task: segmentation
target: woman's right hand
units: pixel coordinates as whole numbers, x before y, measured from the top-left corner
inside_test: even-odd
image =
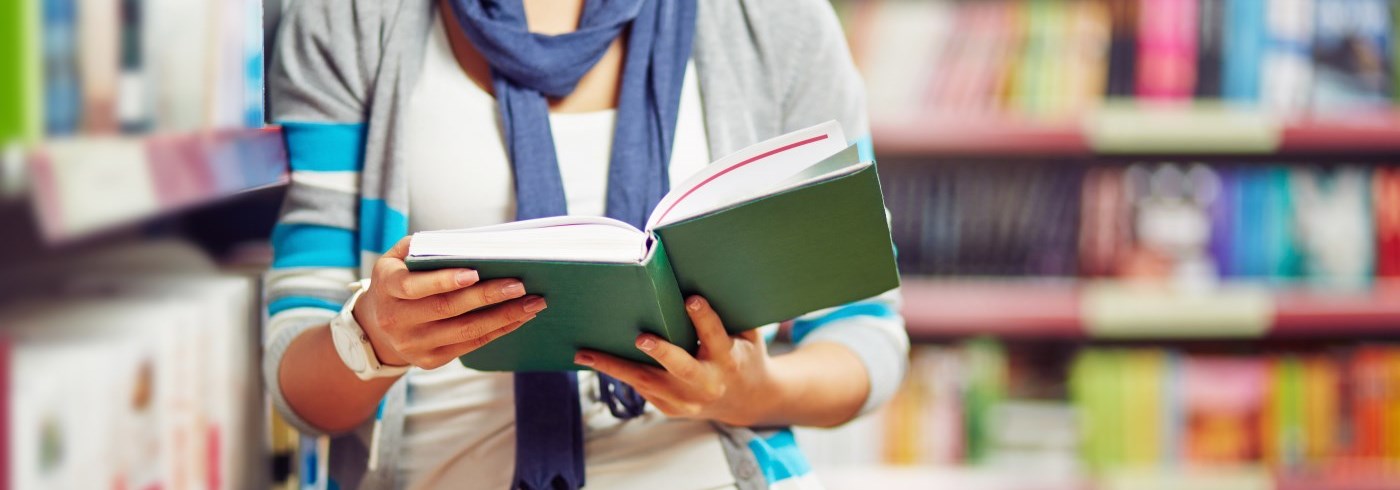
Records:
[[[494,279],[482,281],[473,269],[446,269],[410,273],[405,264],[410,238],[405,237],[379,259],[373,268],[370,285],[357,302],[353,312],[355,319],[367,333],[381,364],[395,366],[411,365],[426,369],[437,368],[519,328],[547,306],[543,297],[526,295],[523,283],[516,279]]]

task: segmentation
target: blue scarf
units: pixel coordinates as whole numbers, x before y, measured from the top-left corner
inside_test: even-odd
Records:
[[[686,64],[690,57],[696,17],[696,0],[586,0],[577,31],[560,35],[542,35],[528,32],[522,0],[451,0],[456,20],[477,49],[489,62],[508,152],[513,168],[518,220],[567,215],[567,204],[550,128],[547,97],[561,98],[571,93],[582,76],[594,66],[614,40],[625,31],[628,35],[616,116],[606,202],[606,215],[642,228],[649,213],[669,188],[668,170]],[[584,485],[583,440],[577,376],[571,372],[517,373],[514,379],[517,423],[516,464],[513,487],[533,490],[578,488]],[[628,385],[600,374],[600,393],[614,415],[627,419],[641,414],[645,403]]]

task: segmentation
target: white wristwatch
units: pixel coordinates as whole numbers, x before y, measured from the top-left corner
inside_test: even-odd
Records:
[[[381,364],[367,335],[354,317],[353,309],[360,296],[369,288],[369,279],[353,282],[348,287],[355,291],[335,318],[331,319],[330,326],[334,345],[342,362],[361,380],[398,376],[408,371],[409,366],[390,366]]]

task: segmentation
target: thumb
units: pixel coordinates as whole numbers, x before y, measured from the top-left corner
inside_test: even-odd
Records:
[[[384,257],[389,257],[403,260],[407,257],[412,237],[412,235],[409,235],[402,238],[392,247],[381,256]]]

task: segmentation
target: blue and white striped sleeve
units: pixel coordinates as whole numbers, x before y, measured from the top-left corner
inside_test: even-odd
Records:
[[[816,342],[834,342],[851,350],[862,362],[866,369],[869,381],[870,391],[859,413],[863,415],[877,408],[892,397],[899,387],[907,370],[910,344],[899,309],[901,297],[897,288],[872,298],[810,313],[795,320],[791,328],[792,341],[798,345]]]
[[[263,376],[272,402],[284,418],[304,434],[323,435],[290,409],[282,393],[278,373],[287,348],[301,333],[328,324],[351,294],[346,285],[358,279],[360,259],[357,230],[360,174],[364,144],[362,90],[353,33],[332,32],[328,16],[348,15],[340,2],[321,0],[299,0],[284,19],[269,75],[268,89],[274,122],[282,126],[291,168],[291,182],[271,238],[274,254],[272,268],[264,276],[264,304],[265,308]]]

